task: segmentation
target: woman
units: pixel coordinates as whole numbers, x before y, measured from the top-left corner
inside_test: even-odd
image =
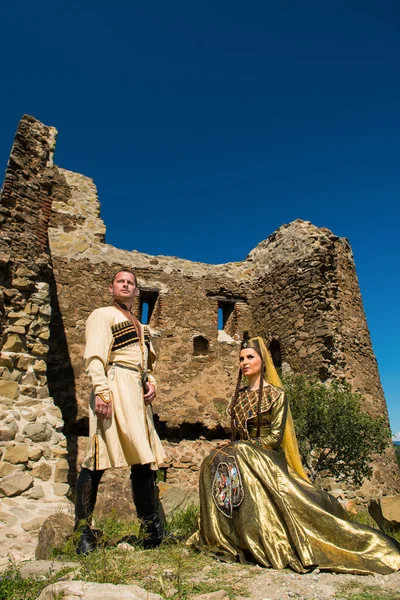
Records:
[[[232,439],[240,438],[211,453],[203,462],[200,477],[200,529],[191,540],[197,547],[225,560],[254,561],[266,567],[281,568],[289,567],[301,573],[317,566],[321,569],[358,574],[389,573],[400,569],[400,546],[396,541],[375,529],[348,521],[347,514],[338,501],[325,492],[316,489],[308,480],[301,463],[290,410],[279,378],[262,338],[258,337],[243,342],[240,354],[240,370],[236,391],[228,409],[232,425]],[[242,374],[247,377],[248,387],[241,387]]]

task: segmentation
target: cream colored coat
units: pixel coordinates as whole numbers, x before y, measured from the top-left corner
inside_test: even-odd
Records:
[[[166,455],[154,426],[151,406],[145,406],[139,366],[147,370],[149,366],[154,366],[155,354],[150,341],[150,355],[144,339],[146,328],[141,326],[141,341],[132,339],[132,333],[129,333],[130,325],[125,316],[117,307],[110,306],[94,310],[89,317],[86,324],[86,345],[84,354],[85,368],[91,379],[92,385],[89,416],[89,441],[85,458],[81,466],[91,469],[106,469],[112,467],[119,467],[136,464],[149,464],[155,471],[163,461]],[[96,394],[107,400],[111,398],[112,408],[112,418],[105,420],[97,418],[94,412]],[[149,374],[149,381],[155,385],[155,379]],[[111,363],[122,364],[130,369],[119,367]]]

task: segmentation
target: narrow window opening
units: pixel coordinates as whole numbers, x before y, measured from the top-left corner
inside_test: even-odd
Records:
[[[280,369],[282,366],[282,360],[281,349],[279,341],[275,339],[273,339],[270,344],[269,347],[270,355],[271,353],[272,360],[276,368]]]
[[[193,355],[196,356],[204,356],[208,355],[209,351],[209,343],[208,339],[204,337],[199,335],[200,336],[195,336],[193,339]]]
[[[142,291],[141,289],[140,293],[139,306],[138,317],[141,323],[147,325],[149,324],[156,325],[154,321],[156,313],[156,307],[159,295],[158,292],[152,291]]]
[[[235,302],[230,302],[218,301],[218,330],[223,330],[229,333],[233,329],[234,325],[233,320],[234,322],[234,316]]]
[[[141,319],[142,324],[148,324],[149,316],[149,306],[148,302],[143,302],[141,308]]]

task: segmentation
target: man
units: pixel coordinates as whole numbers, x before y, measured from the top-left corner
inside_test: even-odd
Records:
[[[76,487],[75,526],[80,533],[77,554],[87,554],[96,548],[96,538],[89,525],[95,505],[99,483],[104,470],[111,467],[131,466],[131,479],[132,493],[138,517],[142,520],[143,544],[146,549],[159,545],[163,538],[163,524],[159,514],[155,483],[155,472],[165,458],[165,453],[155,429],[152,415],[151,404],[156,395],[155,379],[146,373],[153,368],[156,358],[147,327],[141,325],[131,312],[133,301],[138,292],[136,275],[129,269],[123,268],[115,274],[109,287],[113,305],[94,310],[89,317],[86,324],[85,368],[91,379],[92,393],[90,402],[89,439],[87,454],[82,464]]]

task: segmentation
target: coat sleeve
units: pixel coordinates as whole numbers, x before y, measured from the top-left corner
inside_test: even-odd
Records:
[[[281,389],[281,393],[274,403],[271,408],[271,413],[270,432],[266,435],[261,437],[262,445],[269,448],[274,449],[281,445],[285,429],[288,409],[288,404],[285,392]]]
[[[91,313],[86,324],[86,344],[84,354],[85,369],[91,380],[94,394],[102,396],[105,401],[109,401],[111,398],[106,372],[109,355],[113,340],[110,321],[101,309],[97,309]]]

